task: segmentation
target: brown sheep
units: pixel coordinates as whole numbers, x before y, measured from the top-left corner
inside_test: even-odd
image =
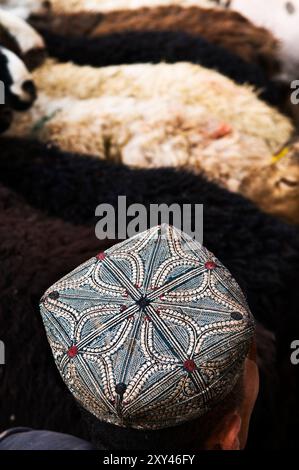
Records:
[[[83,11],[75,13],[54,13],[46,15],[33,15],[30,20],[32,26],[41,31],[49,30],[58,34],[62,31],[64,36],[98,37],[104,35],[129,31],[182,31],[189,34],[201,36],[212,43],[222,46],[249,62],[260,66],[267,72],[268,76],[273,76],[279,69],[277,54],[278,43],[272,34],[265,29],[255,26],[240,14],[234,11],[193,7],[186,8],[176,5],[170,5],[165,7],[145,8],[114,11],[104,13]]]

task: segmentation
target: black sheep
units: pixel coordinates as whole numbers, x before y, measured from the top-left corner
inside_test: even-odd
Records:
[[[76,410],[60,382],[49,357],[43,356],[48,351],[38,312],[38,300],[47,286],[81,262],[94,254],[102,243],[94,238],[95,206],[104,202],[117,206],[117,195],[127,195],[127,204],[142,203],[147,207],[152,203],[204,203],[204,244],[228,267],[243,289],[255,318],[276,335],[277,345],[275,371],[262,375],[261,391],[252,426],[249,444],[252,448],[295,448],[298,439],[296,403],[298,391],[294,366],[290,362],[290,345],[299,326],[298,316],[299,244],[298,230],[262,213],[252,204],[236,194],[232,194],[197,176],[169,169],[151,170],[136,170],[91,158],[67,154],[35,142],[12,139],[1,139],[0,178],[2,183],[18,191],[35,209],[29,208],[12,193],[2,189],[1,202],[1,232],[0,257],[2,261],[1,314],[1,337],[6,332],[4,338],[8,349],[6,371],[1,389],[2,418],[1,426],[9,426],[9,415],[16,413],[16,424],[52,428],[84,435],[81,423],[76,421]],[[62,218],[65,222],[53,220],[53,216]],[[46,212],[48,216],[39,214],[38,209]]]
[[[53,33],[63,34],[66,38],[77,37],[94,38],[113,33],[120,33],[132,31],[180,31],[204,38],[211,43],[217,44],[243,58],[247,62],[258,65],[266,72],[267,76],[272,77],[278,73],[280,68],[278,55],[279,43],[268,29],[257,27],[239,13],[232,10],[228,10],[212,8],[202,8],[195,6],[190,7],[171,4],[165,6],[145,7],[98,12],[86,10],[64,13],[56,12],[49,12],[45,14],[32,14],[27,21],[37,30],[42,29]]]
[[[54,57],[61,61],[72,61],[80,65],[104,66],[121,64],[144,63],[158,63],[162,61],[173,63],[181,61],[188,61],[216,70],[241,84],[248,83],[261,90],[261,98],[272,104],[278,104],[279,96],[276,86],[266,78],[265,74],[259,66],[249,63],[220,46],[210,43],[201,37],[188,34],[184,32],[164,31],[137,31],[109,34],[97,38],[69,37],[57,34],[40,27],[40,32],[45,40],[49,55]]]

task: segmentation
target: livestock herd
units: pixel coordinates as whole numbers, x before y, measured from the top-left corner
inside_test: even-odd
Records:
[[[299,0],[288,2],[273,0],[270,9],[253,0],[235,0],[228,2],[208,0],[49,0],[0,0],[0,80],[3,84],[3,101],[0,106],[0,338],[6,346],[6,365],[0,367],[0,431],[15,425],[56,430],[87,437],[79,412],[55,368],[39,314],[39,299],[48,286],[112,242],[96,240],[94,232],[96,206],[102,202],[116,206],[118,195],[126,195],[129,203],[204,204],[204,244],[228,267],[243,289],[257,323],[259,362],[261,373],[261,389],[249,437],[249,449],[295,447],[298,439],[298,371],[290,360],[290,346],[298,333],[299,277],[299,106],[291,101],[291,83],[299,78],[299,28]]]

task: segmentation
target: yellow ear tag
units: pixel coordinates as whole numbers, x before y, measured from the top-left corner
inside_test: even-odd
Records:
[[[289,153],[290,149],[289,147],[285,147],[278,153],[272,157],[271,162],[273,164],[277,163],[277,162],[283,158]]]

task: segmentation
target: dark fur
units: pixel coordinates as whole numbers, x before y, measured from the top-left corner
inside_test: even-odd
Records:
[[[299,325],[298,314],[299,296],[298,285],[299,243],[298,230],[260,212],[255,206],[238,195],[232,194],[194,175],[169,169],[153,170],[133,170],[96,159],[63,153],[54,148],[48,148],[39,143],[12,139],[1,139],[0,181],[19,192],[32,205],[48,213],[49,218],[28,207],[11,193],[2,189],[1,202],[0,257],[2,261],[1,294],[1,325],[5,325],[5,341],[8,346],[6,372],[3,385],[0,389],[1,426],[9,426],[9,416],[15,413],[17,425],[31,425],[67,431],[83,436],[82,424],[76,420],[76,411],[72,401],[67,398],[49,355],[38,311],[38,299],[46,288],[79,263],[95,253],[101,244],[94,239],[95,207],[102,202],[116,204],[117,195],[127,195],[127,203],[139,202],[147,206],[151,203],[204,203],[204,243],[230,270],[245,292],[253,314],[267,329],[275,333],[277,341],[277,358],[274,372],[269,368],[263,373],[260,397],[254,416],[250,440],[251,447],[268,448],[296,447],[298,439],[298,412],[296,406],[298,391],[294,367],[290,362],[290,344],[295,338]],[[91,228],[72,226],[68,222],[87,225]],[[64,218],[66,222],[53,220],[52,216]]]
[[[0,22],[0,45],[10,50],[15,53],[15,54],[20,55],[20,50],[18,44],[16,40],[7,30]]]
[[[30,19],[32,26],[38,30],[44,29],[56,34],[62,33],[66,36],[97,37],[108,34],[137,31],[180,31],[202,37],[215,44],[222,46],[241,57],[248,62],[262,67],[270,78],[279,68],[277,54],[278,42],[268,30],[255,26],[238,12],[228,10],[206,9],[194,7],[186,8],[175,5],[170,5],[165,7],[145,8],[115,11],[104,13],[82,12],[71,14],[58,14],[34,16]]]
[[[10,126],[12,122],[13,118],[13,113],[10,107],[5,105],[6,104],[0,104],[0,133],[2,133],[6,131]]]
[[[279,104],[279,97],[276,87],[273,82],[267,79],[260,67],[249,63],[220,46],[212,44],[204,39],[183,32],[167,31],[138,31],[109,34],[98,38],[69,37],[41,28],[40,32],[43,36],[48,48],[49,55],[63,61],[72,61],[80,65],[104,66],[122,64],[145,63],[158,63],[162,61],[173,63],[181,61],[189,61],[216,70],[241,84],[248,83],[253,85],[261,91],[261,97],[272,104]]]
[[[0,186],[0,213],[1,223],[0,232],[1,246],[0,250],[1,270],[6,273],[0,277],[0,291],[1,295],[0,312],[0,337],[6,346],[6,362],[1,379],[0,419],[0,430],[17,425],[72,432],[72,426],[75,434],[84,434],[78,411],[63,383],[53,361],[38,309],[39,299],[44,290],[53,282],[80,263],[94,254],[101,245],[93,236],[92,229],[72,226],[61,221],[46,217],[30,207],[10,191]]]
[[[12,110],[25,111],[31,107],[36,98],[36,91],[35,84],[30,80],[26,80],[23,84],[24,89],[30,94],[30,100],[25,102],[17,95],[11,92],[10,88],[13,82],[13,80],[7,57],[0,49],[0,80],[4,85],[4,99],[5,103],[0,105],[0,133],[6,131],[10,126],[12,122],[13,118],[13,114]]]
[[[46,49],[38,48],[34,48],[21,56],[23,58],[24,62],[30,71],[34,70],[35,69],[40,66],[44,62],[47,57],[47,53]]]

